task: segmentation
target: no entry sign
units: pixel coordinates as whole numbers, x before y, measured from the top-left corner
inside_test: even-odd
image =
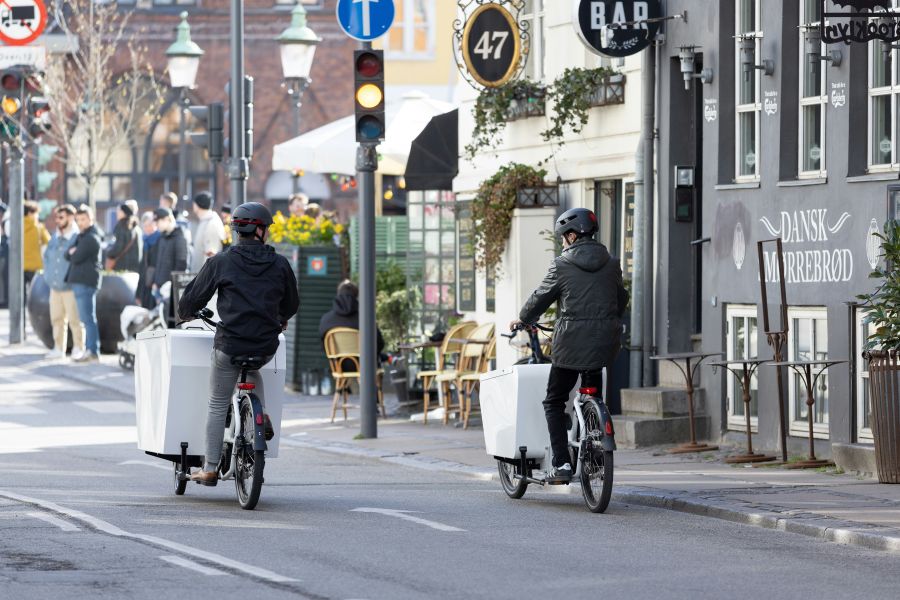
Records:
[[[0,41],[7,45],[19,46],[29,44],[39,37],[47,25],[47,12],[43,0],[0,0]]]

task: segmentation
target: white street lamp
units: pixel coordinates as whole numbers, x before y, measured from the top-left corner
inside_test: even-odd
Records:
[[[321,40],[307,25],[307,14],[305,9],[299,2],[291,12],[291,25],[276,38],[280,45],[281,59],[284,79],[288,81],[293,80],[309,80],[311,70],[316,49]]]
[[[178,105],[180,116],[179,126],[180,132],[179,163],[179,191],[182,201],[182,205],[186,205],[186,201],[188,197],[187,190],[186,123],[185,113],[189,102],[186,91],[194,87],[203,50],[190,38],[190,27],[187,21],[188,13],[183,11],[180,15],[181,21],[176,29],[176,39],[166,52],[171,87],[179,91]]]

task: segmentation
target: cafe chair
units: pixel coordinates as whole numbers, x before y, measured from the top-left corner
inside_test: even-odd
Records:
[[[360,373],[360,362],[359,353],[360,343],[358,330],[344,327],[336,327],[327,332],[324,341],[325,352],[328,359],[335,388],[331,413],[331,420],[333,424],[339,403],[346,421],[348,416],[347,409],[357,407],[349,404],[352,383],[359,385]],[[383,417],[386,417],[382,387],[383,369],[378,369],[376,373],[377,401]]]
[[[422,381],[423,391],[423,403],[424,409],[423,422],[427,425],[428,414],[430,403],[430,390],[437,377],[449,371],[455,363],[457,355],[461,352],[462,344],[451,340],[466,338],[471,331],[476,328],[477,323],[470,321],[460,323],[449,328],[440,347],[436,353],[436,368],[432,370],[419,372],[416,377]]]

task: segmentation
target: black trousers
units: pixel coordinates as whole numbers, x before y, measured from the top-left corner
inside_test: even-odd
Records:
[[[543,403],[549,432],[553,457],[553,466],[558,467],[571,462],[568,441],[568,421],[566,413],[566,405],[571,391],[581,375],[582,381],[581,387],[595,387],[602,390],[602,370],[598,370],[585,372],[552,366],[549,377],[546,398]]]

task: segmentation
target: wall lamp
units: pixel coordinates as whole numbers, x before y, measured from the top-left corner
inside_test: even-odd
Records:
[[[817,66],[820,61],[829,61],[832,67],[840,67],[842,60],[842,52],[839,50],[830,50],[824,57],[821,53],[821,47],[822,41],[821,36],[821,32],[817,24],[807,24],[805,27],[805,49],[808,60],[813,67]]]
[[[762,60],[760,65],[755,64],[756,44],[755,38],[751,36],[745,37],[741,37],[739,46],[741,59],[741,64],[745,78],[745,81],[749,81],[751,73],[755,70],[762,70],[765,75],[770,76],[774,75],[775,69],[775,60]]]
[[[710,84],[713,80],[713,70],[710,68],[703,68],[700,73],[696,73],[696,50],[700,47],[694,46],[683,46],[679,48],[680,69],[685,82],[685,90],[690,90],[692,79],[698,79],[705,84]]]

